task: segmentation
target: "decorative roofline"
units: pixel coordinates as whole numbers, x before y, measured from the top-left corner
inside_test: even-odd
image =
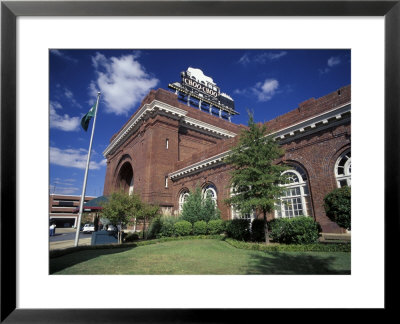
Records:
[[[191,117],[186,116],[188,112],[180,108],[175,107],[157,100],[153,100],[150,104],[146,104],[141,107],[136,114],[123,128],[103,152],[104,157],[112,153],[126,141],[128,137],[135,129],[139,122],[145,118],[149,113],[159,111],[173,116],[179,118],[182,122],[211,134],[229,138],[237,135],[235,133],[199,120]]]
[[[295,135],[303,134],[306,128],[311,129],[315,129],[317,126],[317,124],[321,124],[325,125],[334,121],[342,119],[344,115],[351,112],[351,102],[342,105],[335,108],[308,119],[302,121],[274,132],[270,134],[276,139],[280,139],[281,140],[286,139]]]
[[[349,114],[351,111],[351,102],[336,108],[290,126],[269,134],[276,140],[280,141],[281,143],[310,134],[311,132],[315,132],[344,122],[349,119]],[[231,150],[229,150],[193,164],[171,173],[168,175],[171,180],[175,180],[206,169],[223,163],[223,160],[230,154]]]
[[[237,134],[219,127],[212,125],[194,118],[188,117],[185,116],[182,120],[185,123],[191,126],[193,126],[197,128],[203,129],[215,134],[231,138],[231,137],[235,137]]]
[[[213,167],[217,165],[222,163],[224,158],[229,155],[230,151],[231,150],[224,152],[211,157],[201,161],[193,164],[181,169],[169,174],[170,179],[176,179],[186,175],[201,171],[205,168],[208,167]]]

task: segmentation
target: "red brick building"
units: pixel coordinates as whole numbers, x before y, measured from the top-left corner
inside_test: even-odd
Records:
[[[139,108],[111,139],[109,145],[103,153],[107,160],[107,168],[104,189],[104,196],[121,187],[128,192],[137,191],[145,201],[159,204],[164,212],[177,215],[187,195],[197,185],[212,194],[224,219],[230,219],[241,216],[232,208],[223,202],[230,194],[229,184],[230,166],[224,163],[224,158],[237,141],[237,136],[246,126],[238,125],[185,104],[178,100],[178,95],[166,90],[159,89],[151,91],[143,100]],[[306,100],[295,109],[266,123],[270,131],[286,152],[281,162],[291,165],[290,176],[291,182],[288,186],[280,208],[271,217],[294,217],[300,215],[307,215],[316,219],[320,224],[324,232],[340,233],[345,231],[326,217],[323,205],[323,197],[337,186],[350,185],[351,177],[351,87],[347,86],[320,98]],[[257,216],[247,215],[252,218]]]

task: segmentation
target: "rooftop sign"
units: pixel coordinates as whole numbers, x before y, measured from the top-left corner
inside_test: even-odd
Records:
[[[203,70],[190,67],[185,71],[181,73],[181,82],[176,82],[169,85],[169,88],[176,90],[176,93],[180,95],[179,99],[187,101],[187,105],[197,105],[200,110],[207,110],[210,114],[217,115],[222,118],[228,119],[230,121],[231,116],[239,113],[235,111],[234,104],[234,100],[229,95],[220,92],[220,88],[216,84],[211,77],[204,75]]]
[[[182,78],[182,83],[183,85],[188,87],[199,91],[203,93],[204,94],[212,96],[216,98],[218,98],[219,93],[216,91],[206,86],[184,76]]]

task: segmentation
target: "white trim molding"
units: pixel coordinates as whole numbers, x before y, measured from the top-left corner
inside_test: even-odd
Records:
[[[351,108],[351,103],[347,103],[347,104],[340,106],[326,112],[277,131],[271,134],[276,141],[277,139],[280,143],[308,135],[314,132],[319,131],[325,128],[331,127],[337,124],[343,123],[350,117],[344,118],[345,115],[349,115]],[[223,163],[224,158],[230,154],[230,150],[195,163],[169,174],[169,176],[173,181],[191,174],[199,172],[206,169]]]
[[[321,127],[330,127],[337,123],[341,123],[345,122],[347,118],[344,118],[345,115],[349,115],[351,111],[351,104],[350,102],[335,108],[313,117],[287,127],[272,133],[271,135],[277,140],[281,141],[286,139],[290,139],[290,140],[294,137],[301,137],[307,134],[307,136],[312,128],[313,132],[321,130]]]
[[[182,121],[190,126],[205,130],[212,133],[222,136],[230,138],[235,137],[237,134],[221,128],[204,122],[190,117],[186,117],[182,119]]]
[[[216,166],[217,165],[222,164],[225,157],[228,156],[231,151],[227,151],[211,157],[201,161],[193,164],[181,169],[169,174],[169,176],[172,180],[180,178],[192,173],[199,172],[205,169]]]
[[[188,111],[167,104],[157,100],[153,100],[150,104],[146,104],[138,110],[134,117],[128,122],[103,152],[103,156],[106,157],[116,151],[128,138],[136,129],[140,121],[144,120],[151,112],[158,112],[162,114],[166,114],[180,120],[182,122],[193,128],[199,129],[215,136],[220,136],[230,138],[236,136],[236,134],[227,130],[187,116]]]

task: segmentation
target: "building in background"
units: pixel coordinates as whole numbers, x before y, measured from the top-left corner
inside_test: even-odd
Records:
[[[78,218],[77,207],[79,210],[79,207],[81,196],[74,195],[70,195],[50,194],[49,205],[49,219],[51,223],[54,221],[58,228],[63,227],[76,227],[76,223]],[[85,203],[90,201],[97,197],[87,196],[85,198]]]

